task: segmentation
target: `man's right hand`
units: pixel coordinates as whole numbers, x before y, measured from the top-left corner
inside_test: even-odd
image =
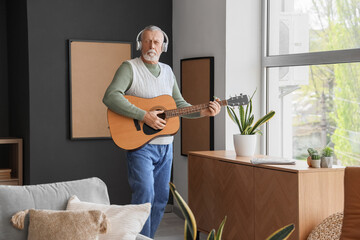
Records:
[[[160,110],[162,111],[151,111],[146,113],[144,119],[143,118],[144,123],[156,130],[162,129],[165,127],[166,123],[167,122],[163,119],[158,117],[157,115],[163,113],[164,111]]]

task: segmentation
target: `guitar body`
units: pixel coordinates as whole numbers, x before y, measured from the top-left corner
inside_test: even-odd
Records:
[[[155,130],[142,122],[118,114],[108,109],[107,114],[110,131],[113,141],[121,148],[127,150],[132,150],[140,147],[147,143],[151,140],[159,136],[172,135],[176,134],[179,129],[180,125],[179,117],[166,118],[166,126],[160,130]],[[131,103],[141,109],[146,111],[159,110],[165,110],[176,109],[176,104],[173,98],[168,95],[162,95],[154,98],[148,99],[132,96],[125,95],[124,97]]]

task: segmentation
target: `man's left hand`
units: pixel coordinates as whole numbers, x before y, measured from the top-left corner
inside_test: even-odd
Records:
[[[217,99],[215,100],[217,101],[210,101],[209,106],[208,108],[201,111],[200,114],[202,116],[214,116],[218,114],[220,112],[221,108],[220,104],[218,102],[221,100]]]

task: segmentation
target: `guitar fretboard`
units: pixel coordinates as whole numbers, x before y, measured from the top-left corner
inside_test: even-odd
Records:
[[[200,111],[209,107],[209,103],[205,104],[201,104],[177,109],[168,110],[164,111],[166,118],[170,118],[180,116],[186,115],[197,112],[201,112]],[[227,104],[227,100],[223,100],[218,102],[220,105],[221,106],[226,106]]]

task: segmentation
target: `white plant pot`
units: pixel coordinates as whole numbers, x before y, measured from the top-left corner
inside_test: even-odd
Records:
[[[234,145],[235,151],[237,156],[254,156],[255,152],[257,137],[257,135],[247,135],[235,134],[233,135]]]
[[[321,168],[332,168],[333,162],[333,157],[321,157]]]
[[[319,160],[311,160],[311,167],[316,168],[320,168],[321,163],[321,159],[317,159]]]

